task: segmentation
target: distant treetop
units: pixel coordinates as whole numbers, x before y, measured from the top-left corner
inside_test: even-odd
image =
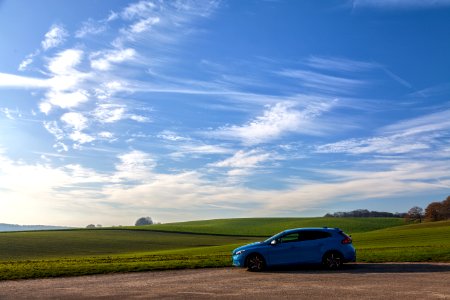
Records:
[[[339,218],[352,217],[393,217],[400,218],[404,217],[405,213],[394,213],[386,212],[370,211],[366,209],[359,209],[348,212],[336,212],[332,214],[328,213],[323,217],[335,217]]]

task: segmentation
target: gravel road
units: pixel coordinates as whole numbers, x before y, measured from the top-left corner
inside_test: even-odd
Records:
[[[358,263],[346,265],[343,270],[330,272],[325,270],[308,268],[271,270],[260,273],[250,273],[243,269],[227,268],[187,270],[116,274],[46,279],[0,281],[0,299],[146,299],[208,299],[212,298],[231,299],[270,299],[279,298],[302,299],[420,299],[450,299],[450,264],[440,263],[401,263],[367,264]]]

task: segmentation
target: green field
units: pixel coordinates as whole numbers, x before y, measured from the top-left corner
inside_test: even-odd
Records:
[[[404,220],[400,218],[319,218],[253,218],[231,219],[224,219],[186,222],[163,224],[135,227],[128,227],[138,229],[172,232],[182,232],[207,234],[230,235],[251,236],[268,237],[287,229],[305,227],[337,227],[349,233],[366,232],[405,224]]]
[[[124,228],[108,228],[89,230],[71,230],[0,233],[0,279],[34,278],[152,270],[230,266],[230,251],[236,247],[271,235],[287,228],[316,226],[339,227],[352,235],[357,252],[358,261],[370,262],[427,261],[443,261],[450,262],[450,221],[407,225],[402,225],[404,220],[391,218],[317,218],[291,219],[272,218],[268,219],[239,219],[200,221]]]

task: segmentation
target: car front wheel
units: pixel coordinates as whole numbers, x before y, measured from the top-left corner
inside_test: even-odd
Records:
[[[343,259],[341,254],[336,252],[328,252],[330,253],[326,253],[323,258],[323,264],[327,269],[332,270],[336,270],[341,268],[342,267]]]
[[[257,272],[258,272],[262,271],[265,267],[265,263],[264,259],[261,255],[257,254],[251,254],[247,259],[247,265],[248,271]]]

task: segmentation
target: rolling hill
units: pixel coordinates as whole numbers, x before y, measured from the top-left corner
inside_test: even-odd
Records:
[[[298,218],[294,219],[271,218],[267,219],[230,219],[201,221],[123,228],[112,228],[0,233],[0,279],[34,278],[76,275],[185,268],[214,267],[231,266],[230,251],[238,246],[261,239],[287,228],[311,226],[339,227],[352,234],[357,253],[357,261],[372,262],[397,262],[401,261],[420,262],[424,261],[443,262],[450,262],[450,221],[405,225],[400,225],[403,220],[386,218],[344,218]]]

